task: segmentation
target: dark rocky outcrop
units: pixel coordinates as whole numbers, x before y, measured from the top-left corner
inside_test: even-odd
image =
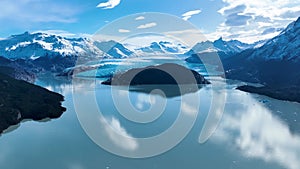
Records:
[[[101,83],[106,85],[125,86],[130,86],[129,90],[137,92],[157,94],[166,97],[175,97],[183,95],[189,93],[193,93],[197,91],[201,88],[201,84],[210,84],[210,82],[197,72],[193,70],[190,70],[182,66],[176,64],[169,63],[156,66],[148,66],[150,67],[132,69],[126,72],[118,74]],[[154,89],[159,89],[157,91]]]
[[[300,87],[296,86],[283,87],[277,88],[265,86],[263,87],[257,87],[246,85],[245,86],[241,86],[237,88],[239,90],[251,93],[254,93],[267,96],[273,98],[280,100],[295,101],[300,103]]]
[[[3,67],[2,70],[2,74],[0,71],[0,134],[11,125],[15,125],[19,123],[24,119],[41,120],[47,118],[59,118],[66,109],[60,105],[64,99],[62,95],[49,91],[48,90],[21,80],[14,79],[7,75],[3,75]]]
[[[117,85],[124,86],[128,85],[132,86],[143,85],[161,85],[196,84],[210,84],[210,82],[197,72],[193,70],[188,69],[180,65],[169,63],[160,65],[156,66],[151,66],[143,68],[138,68],[129,70],[126,72],[117,74],[101,83],[107,85]]]

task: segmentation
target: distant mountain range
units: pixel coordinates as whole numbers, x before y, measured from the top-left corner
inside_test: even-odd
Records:
[[[106,58],[117,58],[128,57],[132,52],[127,49],[121,44],[114,41],[103,42],[95,41],[91,39],[85,38],[67,38],[55,35],[51,35],[44,33],[35,33],[31,34],[27,32],[23,34],[17,35],[13,35],[6,39],[0,41],[0,55],[9,59],[29,59],[34,60],[41,57],[74,56],[80,56]]]
[[[215,63],[215,60],[210,60],[206,58],[215,58],[214,55],[218,55],[222,61],[223,59],[229,58],[239,53],[248,49],[253,49],[258,48],[263,45],[266,41],[259,41],[252,44],[249,44],[241,42],[237,40],[233,40],[225,41],[222,37],[217,40],[213,41],[206,41],[198,43],[192,48],[187,52],[184,54],[188,57],[184,60],[190,63],[202,63],[202,61],[205,57],[206,62],[213,64]]]
[[[26,32],[19,35],[13,35],[3,40],[0,40],[0,56],[13,60],[19,59],[30,60],[35,60],[41,57],[49,57],[82,56],[93,59],[97,58],[101,59],[108,58],[113,58],[117,59],[147,55],[150,53],[155,54],[164,54],[168,53],[177,54],[182,54],[189,50],[188,48],[181,44],[174,44],[174,43],[165,41],[153,42],[148,46],[133,46],[128,44],[124,45],[113,40],[107,41],[97,41],[90,38],[67,38],[55,35],[52,35],[44,33],[32,33]]]
[[[146,55],[151,54],[183,54],[189,50],[189,48],[184,45],[180,43],[171,42],[167,41],[160,41],[156,42],[153,42],[148,45],[143,46],[143,47],[134,45],[136,46],[125,44],[126,47],[131,48],[137,55],[141,55],[146,54]]]
[[[148,45],[142,46],[126,44],[122,44],[114,41],[96,41],[91,38],[67,38],[55,35],[52,35],[44,33],[32,33],[26,32],[19,35],[13,35],[3,40],[0,40],[0,56],[13,60],[19,59],[30,60],[35,60],[41,57],[47,57],[51,58],[55,57],[76,56],[82,56],[93,59],[97,58],[101,59],[108,58],[119,58],[117,59],[154,54],[184,54],[188,56],[195,54],[211,52],[221,52],[227,55],[231,55],[248,49],[260,47],[264,42],[259,42],[252,44],[248,44],[235,40],[225,41],[221,38],[213,42],[209,41],[201,42],[190,48],[182,44],[168,41],[161,41],[153,42]]]
[[[193,63],[202,63],[203,57],[207,58],[217,54],[220,58],[222,60],[228,58],[248,49],[255,49],[261,47],[267,41],[259,41],[252,44],[249,44],[241,42],[237,40],[233,40],[225,41],[222,37],[217,40],[212,42],[213,41],[207,41],[198,43],[191,49],[187,52],[186,51],[185,55],[190,57],[186,58],[186,62]]]
[[[256,48],[260,47],[261,46],[266,42],[264,41],[259,41],[255,43],[251,44],[244,43],[237,40],[233,40],[225,41],[222,37],[217,40],[212,42],[213,41],[209,41],[201,42],[197,44],[191,49],[186,53],[186,55],[190,55],[197,54],[215,52],[222,52],[228,55],[230,55],[241,52],[247,49]]]
[[[76,62],[84,63],[97,60],[106,59],[118,59],[134,57],[140,57],[152,55],[176,54],[183,55],[188,55],[191,51],[195,51],[179,43],[166,41],[161,41],[153,42],[143,46],[126,44],[122,44],[114,41],[98,41],[88,38],[68,38],[55,35],[51,35],[46,33],[32,33],[26,32],[19,35],[13,35],[3,40],[0,40],[0,56],[2,61],[0,65],[13,67],[19,72],[35,73],[47,71],[59,73],[67,68],[76,66]],[[224,41],[220,39],[210,44],[214,44],[215,48],[214,49],[218,51],[223,51],[227,53],[235,53],[251,46],[238,41]],[[196,45],[193,49],[202,49],[206,47],[205,45],[211,42],[203,42]],[[209,46],[206,50],[212,49]],[[205,47],[200,47],[203,43]],[[79,57],[81,60],[77,61]],[[16,76],[20,78],[22,76]]]
[[[0,40],[0,56],[13,60],[19,59],[30,60],[35,60],[41,57],[50,57],[81,56],[92,59],[97,58],[101,59],[108,58],[119,58],[117,59],[154,54],[184,54],[187,56],[198,53],[213,52],[222,52],[226,54],[231,54],[238,53],[244,50],[261,46],[264,42],[259,42],[252,44],[248,44],[235,40],[225,41],[221,38],[213,42],[209,41],[201,42],[190,48],[182,44],[168,41],[161,41],[153,42],[148,45],[142,46],[126,44],[122,44],[114,41],[96,41],[90,38],[67,38],[55,35],[52,35],[44,33],[32,33],[26,32],[19,35],[13,35],[3,40]]]

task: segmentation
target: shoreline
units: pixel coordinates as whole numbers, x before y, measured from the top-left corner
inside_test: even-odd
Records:
[[[248,85],[244,85],[236,88],[238,90],[250,93],[253,93],[270,97],[278,100],[294,102],[300,103],[300,88],[295,86],[288,87],[276,88],[266,86],[262,87],[257,87]]]

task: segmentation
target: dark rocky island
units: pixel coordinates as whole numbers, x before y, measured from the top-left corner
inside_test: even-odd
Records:
[[[12,70],[1,67],[1,70],[7,70],[0,72],[0,133],[1,133],[10,126],[15,125],[19,123],[25,119],[40,120],[47,118],[57,118],[61,116],[64,111],[66,111],[66,108],[62,107],[61,103],[64,99],[62,95],[49,91],[48,90],[21,80],[17,80],[7,75],[2,74]]]
[[[170,63],[160,65],[156,66],[151,66],[143,68],[138,68],[129,70],[126,72],[118,74],[101,83],[106,85],[123,86],[130,86],[129,90],[139,92],[156,94],[160,95],[164,97],[175,97],[183,95],[189,93],[193,93],[199,90],[203,84],[210,84],[210,82],[197,72],[193,70],[191,70],[179,65]],[[160,89],[156,92],[155,89]],[[164,93],[158,92],[160,91]]]
[[[210,84],[210,82],[197,72],[193,70],[188,69],[183,66],[171,63],[168,63],[156,66],[151,66],[143,68],[137,68],[129,70],[123,73],[119,73],[101,83],[107,85],[117,85],[124,86],[128,85],[132,86],[143,85],[181,85],[186,84],[184,85],[191,84]]]

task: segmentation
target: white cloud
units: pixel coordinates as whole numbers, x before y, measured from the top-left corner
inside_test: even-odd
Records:
[[[186,20],[190,19],[193,15],[196,15],[201,13],[201,10],[191,10],[193,11],[189,11],[183,14],[182,15],[183,19]]]
[[[96,34],[91,37],[95,40],[102,41],[108,41],[112,40],[116,41],[120,41],[124,38],[121,36],[114,35],[100,34]]]
[[[283,24],[281,23],[275,23],[269,24],[265,23],[261,24],[261,22],[257,22],[253,20],[252,21],[248,23],[250,24],[248,26],[238,27],[234,27],[227,26],[223,23],[218,26],[215,32],[204,32],[205,36],[210,40],[215,40],[221,37],[226,40],[234,39],[247,43],[252,43],[256,42],[260,40],[264,40],[272,38],[276,36],[280,33],[280,29],[276,28],[282,28]],[[268,33],[266,34],[261,34],[267,29],[272,28],[274,27],[278,31]]]
[[[90,39],[94,36],[92,34],[82,33],[77,34],[80,36],[78,37],[81,37]]]
[[[192,17],[190,16],[186,16],[181,19],[188,21],[186,20],[188,20]]]
[[[120,4],[121,0],[109,0],[106,2],[104,2],[97,5],[98,8],[106,9],[110,9],[114,8]]]
[[[141,25],[136,28],[140,29],[144,29],[151,28],[157,26],[157,23],[153,22],[149,23],[146,24],[142,25]]]
[[[259,32],[256,33],[255,31],[247,31],[249,32],[245,32],[245,34],[239,34],[239,37],[235,38],[236,39],[243,42],[252,43],[257,42],[259,40],[263,40],[270,39],[278,35],[279,35],[280,32],[276,32],[270,33],[263,35]]]
[[[112,142],[117,146],[124,149],[125,150],[133,151],[137,149],[138,148],[138,144],[137,140],[130,135],[126,130],[124,127],[122,127],[118,119],[117,119],[113,117],[111,120],[104,118],[100,119],[100,121],[104,127],[106,133]]]
[[[118,32],[123,33],[129,33],[130,31],[131,30],[123,29],[119,29]]]
[[[131,50],[135,50],[135,49],[144,47],[149,46],[152,44],[150,43],[164,41],[170,42],[174,44],[178,44],[181,42],[171,38],[169,38],[165,36],[153,35],[146,35],[144,36],[137,36],[127,39],[123,42],[125,42],[124,44],[127,48]]]
[[[136,20],[144,20],[146,18],[144,16],[140,16],[136,18],[134,19]]]
[[[222,0],[228,5],[221,9],[219,12],[224,15],[226,10],[229,10],[237,7],[238,6],[243,5],[246,7],[244,11],[240,12],[245,14],[246,13],[250,14],[254,16],[261,16],[276,20],[282,18],[279,16],[288,11],[299,11],[300,9],[300,1],[298,0],[263,0],[265,1],[258,0],[254,0],[250,1],[246,0],[238,0],[240,1],[232,0]],[[297,18],[292,18],[295,19]]]
[[[221,14],[225,17],[225,22],[219,25],[216,31],[207,36],[219,36],[213,39],[215,39],[221,36],[225,39],[236,39],[245,42],[249,43],[274,37],[279,34],[279,31],[267,34],[262,36],[261,34],[266,30],[272,28],[279,30],[283,27],[285,27],[291,22],[299,17],[300,9],[300,0],[263,0],[265,1],[257,0],[238,0],[240,1],[232,0],[223,0],[225,6],[218,11]]]
[[[144,110],[145,108],[146,107],[150,105],[154,105],[156,100],[154,99],[156,98],[152,97],[152,100],[149,95],[142,94],[138,94],[137,99],[135,105],[139,110]]]
[[[207,40],[204,35],[202,31],[198,29],[189,29],[185,30],[177,31],[164,32],[164,34],[173,39],[175,38],[176,39],[181,40],[181,43],[188,47],[192,47],[199,42]]]
[[[183,112],[187,114],[188,115],[192,116],[192,117],[196,115],[197,115],[198,111],[196,107],[195,105],[194,107],[194,105],[190,103],[191,104],[184,102],[182,102],[181,108]]]

